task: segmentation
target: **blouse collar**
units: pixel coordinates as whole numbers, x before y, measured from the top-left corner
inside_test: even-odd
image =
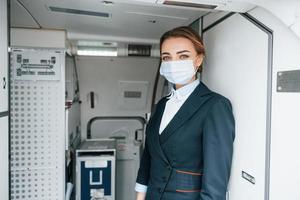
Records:
[[[192,82],[178,89],[177,90],[172,87],[172,89],[170,95],[169,94],[168,99],[173,98],[177,99],[178,100],[183,100],[187,98],[188,98],[188,97],[200,83],[200,81],[201,80],[197,79]]]

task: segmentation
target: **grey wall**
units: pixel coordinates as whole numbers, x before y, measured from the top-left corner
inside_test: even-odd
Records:
[[[131,57],[98,57],[80,56],[76,58],[76,62],[78,70],[80,90],[80,98],[82,102],[81,107],[82,138],[86,138],[86,125],[89,119],[95,116],[140,116],[144,117],[146,113],[150,113],[154,82],[156,73],[159,66],[159,58]],[[144,108],[140,107],[139,109],[128,108],[126,109],[120,107],[120,100],[119,81],[144,81],[149,82],[148,87],[148,91],[145,97],[146,99],[146,103]],[[90,106],[89,93],[91,91],[95,92],[95,106],[93,110]]]

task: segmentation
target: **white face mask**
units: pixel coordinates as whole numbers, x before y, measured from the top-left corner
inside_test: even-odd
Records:
[[[178,61],[172,61],[162,62],[160,68],[160,74],[164,76],[168,81],[174,84],[185,84],[189,82],[192,78],[195,75],[196,71],[194,67],[193,60],[180,60]]]

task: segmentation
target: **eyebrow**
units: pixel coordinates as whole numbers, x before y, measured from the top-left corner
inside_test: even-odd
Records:
[[[177,54],[184,53],[190,53],[190,51],[186,50],[182,50],[184,51],[178,51]]]
[[[191,52],[187,50],[184,50],[176,52],[176,54],[186,53],[190,53]],[[162,55],[169,55],[171,54],[167,52],[163,52]]]

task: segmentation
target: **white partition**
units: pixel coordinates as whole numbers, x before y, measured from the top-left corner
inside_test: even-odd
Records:
[[[0,117],[1,139],[0,142],[0,160],[1,158],[0,167],[0,175],[1,179],[0,186],[0,199],[3,200],[9,200],[9,171],[8,167],[9,167],[8,159],[9,151],[8,153],[9,148],[8,143],[9,138],[8,137],[8,118],[7,116],[5,117]]]
[[[7,31],[7,4],[6,0],[4,0],[0,2],[0,113],[6,111],[8,111],[8,81],[7,77],[8,73],[8,53],[7,49],[8,45]]]
[[[291,200],[300,200],[300,194],[299,186],[300,180],[300,161],[299,157],[300,147],[299,143],[300,139],[300,125],[299,121],[300,109],[300,102],[299,81],[300,77],[298,74],[295,78],[290,80],[296,84],[298,80],[298,92],[278,91],[277,88],[278,79],[277,77],[278,73],[286,71],[291,72],[300,71],[300,61],[299,57],[300,53],[300,38],[288,27],[280,21],[280,19],[276,18],[269,12],[261,8],[256,8],[249,13],[274,31],[273,66],[272,91],[272,101],[271,146],[270,150],[271,154],[270,159],[270,191],[269,200],[280,200],[284,199]]]
[[[65,93],[65,53],[63,49],[13,48],[11,56],[11,105],[10,109],[11,119],[11,185],[11,200],[21,199],[32,200],[42,199],[53,200],[64,200],[65,196]]]
[[[44,47],[45,48],[65,48],[66,46],[65,41],[66,43],[66,32],[63,30],[40,29],[24,28],[11,28],[10,32],[11,42],[11,46],[34,47],[40,48]]]
[[[7,0],[2,0],[0,3],[0,139],[0,175],[1,179],[0,186],[0,200],[9,200],[9,140],[8,104],[8,82],[9,84],[8,77],[8,53],[7,49],[8,45],[7,32],[8,34],[7,19]]]
[[[267,153],[266,149],[268,129],[268,95],[269,59],[268,55],[269,49],[269,38],[267,34],[240,14],[234,14],[207,30],[203,34],[204,43],[206,47],[207,53],[206,59],[202,76],[202,80],[213,90],[220,93],[230,99],[232,103],[236,124],[236,136],[234,144],[234,151],[230,183],[229,186],[228,199],[233,200],[261,200],[265,199],[265,176]],[[243,171],[245,179],[242,177]]]
[[[76,58],[76,64],[78,68],[79,84],[80,89],[81,111],[82,137],[86,138],[87,123],[92,118],[96,116],[139,116],[144,117],[145,113],[149,113],[151,109],[152,97],[156,73],[159,66],[159,61],[157,58],[137,57],[102,57],[80,56]],[[131,98],[127,101],[123,96],[123,89],[134,89],[128,91],[141,91],[141,98]],[[94,92],[94,108],[91,108],[91,103],[90,92]],[[134,100],[139,104],[139,108],[132,107]]]

